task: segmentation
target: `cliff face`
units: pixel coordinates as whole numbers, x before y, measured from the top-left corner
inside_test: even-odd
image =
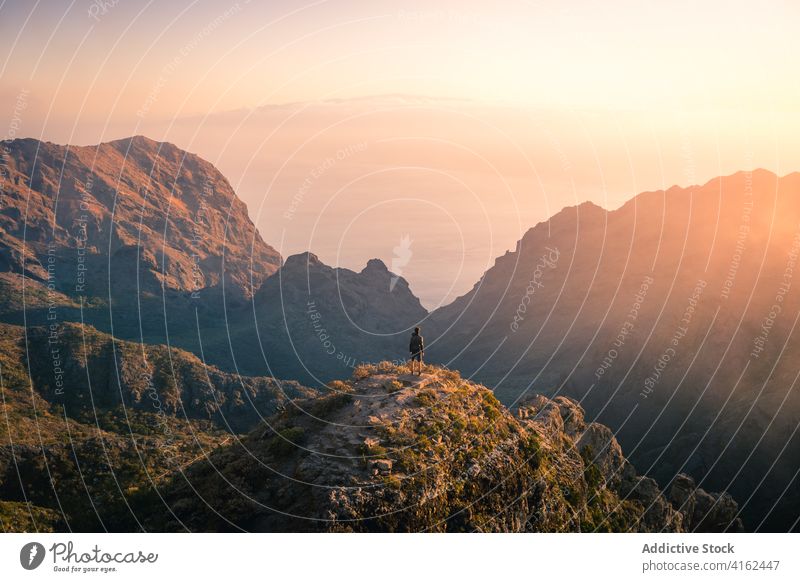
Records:
[[[231,293],[249,296],[267,276],[280,266],[281,256],[263,241],[248,216],[245,204],[237,198],[228,182],[211,163],[171,145],[139,136],[93,146],[83,147],[63,146],[31,139],[6,141],[8,174],[4,186],[4,202],[0,214],[0,270],[23,273],[39,281],[54,281],[57,289],[71,294],[107,296],[109,275],[112,280],[112,293],[131,288],[160,293],[161,288],[187,292],[217,287],[225,280]]]
[[[607,426],[594,422],[586,423],[583,410],[577,402],[567,397],[559,396],[553,399],[537,395],[516,410],[522,424],[537,434],[554,452],[554,475],[558,475],[563,487],[571,482],[586,486],[585,523],[594,531],[615,531],[620,528],[630,531],[736,532],[744,530],[737,504],[729,494],[709,493],[697,487],[693,478],[679,473],[663,493],[654,479],[637,474],[635,467],[627,460],[612,430]],[[637,526],[629,525],[631,516],[636,520]]]
[[[173,521],[154,514],[150,526],[162,529],[281,531],[677,531],[741,529],[735,503],[727,496],[713,496],[693,487],[690,480],[681,476],[668,496],[661,492],[653,480],[637,475],[608,427],[584,421],[582,409],[571,399],[537,397],[513,415],[485,388],[462,379],[456,372],[429,367],[421,378],[409,376],[406,368],[383,364],[359,367],[350,382],[332,382],[328,396],[299,402],[234,446],[220,448],[208,460],[197,463],[165,490],[165,499],[176,515]]]

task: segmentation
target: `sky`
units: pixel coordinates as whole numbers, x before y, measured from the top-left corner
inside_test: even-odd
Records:
[[[373,255],[402,272],[427,307],[434,307],[468,291],[484,271],[530,227],[568,205],[589,201],[614,209],[640,191],[705,182],[715,176],[760,166],[782,174],[800,169],[800,43],[795,40],[800,5],[791,1],[663,2],[613,0],[562,2],[522,1],[256,1],[8,0],[0,3],[0,98],[3,104],[2,137],[30,137],[83,146],[137,134],[168,141],[215,162],[245,201],[264,238],[285,256],[310,249],[327,262],[359,271]]]

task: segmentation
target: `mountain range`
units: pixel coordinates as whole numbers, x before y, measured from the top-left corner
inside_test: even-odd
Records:
[[[361,366],[404,359],[410,329],[421,324],[426,340],[426,360],[460,370],[466,387],[477,381],[493,389],[503,419],[526,414],[539,424],[546,402],[570,402],[592,423],[607,425],[632,465],[650,478],[661,499],[683,499],[675,508],[681,522],[736,529],[740,517],[746,529],[784,531],[797,528],[799,449],[794,330],[800,305],[793,283],[800,244],[800,173],[779,177],[762,169],[715,179],[704,185],[642,193],[611,212],[589,203],[567,208],[529,230],[464,296],[428,314],[405,281],[374,259],[360,272],[326,266],[311,252],[282,259],[261,237],[227,181],[210,163],[170,145],[138,137],[79,149],[31,140],[4,141],[0,261],[0,319],[6,323],[9,366],[28,371],[35,393],[62,414],[65,428],[77,421],[90,434],[93,406],[117,419],[97,428],[119,439],[125,410],[139,411],[151,424],[162,416],[138,405],[148,390],[136,370],[161,370],[151,382],[164,395],[168,416],[182,434],[206,430],[213,450],[249,484],[264,476],[250,472],[240,455],[253,448],[295,473],[309,463],[300,450],[286,453],[260,425],[301,433],[312,442],[322,441],[325,427],[286,419],[292,402],[309,399],[321,406],[333,382],[349,378]],[[365,515],[391,506],[386,496],[353,498],[343,492],[337,502],[320,498],[308,510],[315,516],[335,514],[330,529],[350,529],[352,514]],[[62,347],[72,386],[84,375],[101,374],[105,392],[77,388],[69,398],[56,390],[53,361],[27,360],[52,341]],[[166,475],[166,495],[186,512],[170,525],[143,514],[158,529],[207,518],[188,498],[179,474]],[[231,521],[246,529],[304,529],[295,521],[247,513],[247,504],[231,509]],[[546,498],[527,499],[525,512],[502,517],[496,530],[548,529],[547,522],[532,517]],[[329,488],[371,465],[325,463],[318,483]],[[364,528],[402,530],[433,527],[411,511],[405,521],[368,521]],[[255,496],[284,496],[278,507],[296,494],[277,480]],[[706,499],[702,516],[690,516],[680,507],[689,497]],[[220,488],[200,462],[190,467],[204,487]],[[584,517],[558,522],[570,532],[601,521]],[[644,505],[623,519],[625,529],[641,529]],[[443,516],[479,492],[431,510]],[[120,346],[143,357],[137,365],[117,356]],[[481,519],[468,518],[454,529],[480,529]],[[41,494],[32,505],[38,512],[54,511]],[[526,467],[525,486],[538,480],[536,466]],[[250,435],[223,446],[224,432]],[[512,433],[537,431],[517,418]],[[725,506],[725,523],[705,515]],[[612,494],[626,499],[630,483]],[[479,390],[464,388],[476,399],[485,398]],[[511,459],[523,453],[505,444]],[[185,363],[176,369],[171,353]],[[703,489],[723,492],[709,498]]]

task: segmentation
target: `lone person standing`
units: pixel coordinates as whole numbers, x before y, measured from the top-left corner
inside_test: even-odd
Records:
[[[414,361],[418,362],[418,375],[421,376],[422,358],[424,355],[424,343],[423,338],[420,334],[420,327],[415,327],[410,339],[409,349],[411,353],[410,364],[411,362],[411,373],[414,374]]]

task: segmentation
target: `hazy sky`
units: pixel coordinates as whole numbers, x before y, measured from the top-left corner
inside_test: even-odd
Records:
[[[86,98],[86,117],[130,115],[141,109],[169,62],[179,59],[148,113],[167,117],[334,96],[347,97],[396,92],[523,103],[527,105],[628,108],[795,108],[799,92],[795,68],[800,52],[796,36],[800,6],[795,2],[758,1],[650,2],[644,0],[553,2],[525,1],[365,1],[265,2],[104,0],[42,1],[4,1],[0,19],[4,58],[2,74],[5,91],[26,85],[48,106],[55,98],[53,115],[73,119]]]
[[[613,208],[641,190],[703,182],[716,175],[760,165],[781,173],[800,169],[799,3],[789,1],[667,2],[629,1],[523,2],[419,1],[219,2],[178,0],[8,1],[0,3],[0,93],[4,109],[3,137],[30,136],[63,143],[90,144],[139,133],[176,143],[217,163],[246,202],[265,239],[286,255],[309,248],[327,261],[359,270],[372,255],[391,263],[402,237],[411,236],[413,255],[402,271],[428,307],[467,291],[494,257],[512,246],[526,229],[564,206],[588,199]],[[322,165],[341,151],[348,152],[328,168]]]

